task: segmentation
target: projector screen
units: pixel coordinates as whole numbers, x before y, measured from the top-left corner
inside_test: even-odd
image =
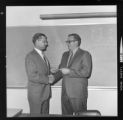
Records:
[[[29,26],[13,27],[7,27],[6,30],[6,79],[7,87],[26,87],[28,79],[25,70],[25,55],[33,49],[32,38],[32,37],[35,33],[40,32],[46,34],[48,38],[48,41],[49,45],[47,49],[46,54],[50,62],[52,68],[53,67],[58,67],[59,64],[61,60],[62,54],[63,52],[67,50],[67,47],[65,43],[68,34],[75,33],[79,34],[80,35],[82,40],[80,48],[81,48],[90,52],[92,56],[93,67],[92,74],[89,80],[88,79],[89,86],[117,86],[117,28],[116,24],[98,24],[94,25],[72,25],[66,26],[68,25],[62,26],[33,26],[27,27]],[[61,86],[62,79],[59,82],[54,85],[56,86]]]

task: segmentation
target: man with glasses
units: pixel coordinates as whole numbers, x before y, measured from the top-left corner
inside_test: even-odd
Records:
[[[87,110],[87,106],[88,88],[88,80],[91,75],[92,69],[92,58],[89,52],[84,50],[80,49],[81,39],[79,35],[75,33],[71,34],[69,34],[66,43],[68,47],[69,51],[63,53],[63,54],[60,65],[59,66],[59,70],[55,73],[54,74],[54,79],[55,79],[54,83],[63,78],[62,83],[62,94],[61,98],[62,106],[62,114],[65,115],[72,115],[82,111],[86,111]]]
[[[49,62],[45,55],[44,56],[44,51],[45,51],[48,45],[47,36],[45,34],[41,33],[37,33],[35,34],[34,35],[32,41],[34,45],[34,49],[32,51],[28,53],[25,59],[25,63],[26,71],[28,78],[28,88],[27,86],[28,93],[27,91],[29,104],[30,112],[31,116],[41,114],[49,114],[49,100],[51,96],[51,89],[50,84],[53,82],[49,80],[50,72],[50,67]]]

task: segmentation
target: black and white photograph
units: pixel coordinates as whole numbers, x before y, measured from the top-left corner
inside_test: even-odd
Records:
[[[35,5],[27,6],[17,5],[15,6],[9,5],[5,7],[6,11],[6,60],[6,118],[10,118],[19,117],[23,118],[28,117],[61,117],[59,118],[68,117],[118,117],[118,78],[122,79],[123,71],[123,46],[122,35],[118,37],[117,31],[118,27],[117,16],[117,5],[112,5],[44,5]],[[122,91],[122,81],[120,81],[120,91]],[[118,62],[120,62],[120,74],[117,72],[119,71]],[[121,41],[117,42],[119,37]]]

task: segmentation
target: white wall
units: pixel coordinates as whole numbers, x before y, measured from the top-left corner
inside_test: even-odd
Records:
[[[116,5],[109,5],[103,6],[105,5],[95,6],[84,6],[80,5],[82,6],[7,6],[6,9],[6,23],[7,27],[10,26],[46,26],[63,25],[78,25],[95,24],[116,24],[116,18],[94,18],[90,19],[90,18],[79,19],[57,20],[41,20],[40,17],[41,14],[57,14],[74,13],[84,13],[101,12],[116,12]]]
[[[95,109],[95,110],[99,110],[101,112],[102,116],[117,116],[117,90],[116,88],[112,88],[108,87],[107,88],[103,87],[95,87],[89,86],[88,99],[88,105],[87,103],[88,110]],[[23,113],[29,113],[29,107],[27,99],[27,89],[7,89],[7,108],[19,108],[23,109]],[[50,113],[53,114],[61,114],[61,87],[59,86],[54,86],[56,87],[52,87],[52,97],[50,101]]]

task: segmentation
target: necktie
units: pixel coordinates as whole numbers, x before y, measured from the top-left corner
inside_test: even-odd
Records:
[[[44,61],[47,65],[48,67],[48,61],[45,56],[44,54],[43,57]]]
[[[49,69],[50,66],[48,61],[45,55],[43,55],[44,62],[46,63],[48,69],[48,73],[49,71],[50,67]]]
[[[47,61],[44,55],[43,54],[43,58],[46,64],[47,64]]]
[[[73,56],[73,52],[70,52],[70,53],[67,63],[67,68],[68,66],[69,65],[71,61]]]

